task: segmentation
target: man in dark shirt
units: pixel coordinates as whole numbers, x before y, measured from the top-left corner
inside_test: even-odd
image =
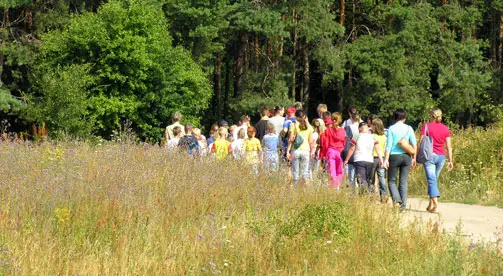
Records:
[[[266,129],[268,122],[269,118],[268,116],[269,112],[268,108],[264,107],[263,107],[260,112],[261,116],[261,120],[255,124],[255,127],[257,131],[256,134],[256,138],[262,141],[262,139],[265,135],[266,133]]]

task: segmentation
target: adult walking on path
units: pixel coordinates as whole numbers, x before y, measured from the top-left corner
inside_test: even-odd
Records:
[[[172,124],[166,127],[165,136],[165,138],[166,142],[176,137],[173,132],[173,129],[178,126],[179,128],[180,126],[182,135],[185,135],[185,130],[183,124],[182,126],[180,122],[182,119],[182,114],[179,112],[175,112],[172,116],[171,121],[172,119]]]
[[[393,118],[395,122],[388,130],[387,135],[387,141],[384,165],[388,170],[388,184],[394,205],[399,203],[402,210],[406,208],[407,200],[408,178],[411,167],[415,167],[416,163],[416,156],[417,146],[413,128],[405,124],[406,118],[406,112],[402,108],[395,111]],[[397,185],[397,178],[399,174],[398,188]]]
[[[433,153],[430,160],[426,161],[423,165],[428,185],[428,193],[430,198],[427,211],[432,212],[436,212],[438,207],[438,199],[440,196],[440,192],[438,188],[438,178],[446,160],[444,144],[447,148],[448,159],[447,166],[448,171],[452,170],[453,166],[452,149],[450,132],[448,127],[441,123],[442,119],[442,111],[438,108],[434,108],[429,112],[430,122],[424,125],[421,130],[420,145],[424,142],[425,136],[431,137],[433,144]]]

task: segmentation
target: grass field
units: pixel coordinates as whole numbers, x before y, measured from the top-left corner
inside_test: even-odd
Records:
[[[254,176],[246,166],[235,163],[219,163],[191,160],[164,152],[156,147],[117,143],[108,143],[92,147],[83,143],[44,144],[40,146],[0,142],[0,274],[31,275],[219,275],[426,275],[503,275],[503,257],[494,244],[473,244],[460,237],[442,235],[437,226],[419,222],[402,228],[398,211],[363,198],[359,198],[319,187],[291,187],[283,175]]]

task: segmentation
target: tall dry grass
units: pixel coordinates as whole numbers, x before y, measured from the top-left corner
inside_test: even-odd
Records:
[[[283,175],[254,175],[247,167],[237,163],[194,160],[174,154],[167,153],[156,147],[114,143],[94,147],[81,143],[48,144],[33,146],[28,144],[0,143],[0,274],[33,275],[178,275],[190,274],[203,275],[288,275],[292,274],[325,275],[439,275],[503,274],[502,252],[484,246],[468,247],[461,238],[443,236],[436,226],[418,223],[402,228],[399,213],[385,206],[342,193],[336,193],[323,187],[291,187]]]

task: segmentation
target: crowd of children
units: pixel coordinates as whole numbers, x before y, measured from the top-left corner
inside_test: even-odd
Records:
[[[282,164],[286,167],[290,167],[290,175],[294,184],[300,182],[309,183],[317,175],[324,179],[323,172],[328,175],[328,187],[339,190],[345,178],[349,185],[363,193],[376,194],[380,195],[381,201],[387,201],[389,193],[394,203],[405,209],[407,197],[407,185],[410,168],[416,165],[417,144],[413,129],[405,124],[406,112],[402,109],[396,110],[393,116],[394,122],[387,131],[382,121],[377,115],[369,115],[364,122],[355,106],[348,109],[349,118],[344,122],[339,112],[330,113],[325,104],[320,104],[317,109],[318,117],[310,122],[299,103],[286,109],[280,105],[272,109],[262,108],[260,112],[261,119],[253,127],[249,116],[245,115],[241,117],[238,125],[230,125],[224,120],[211,126],[208,139],[190,124],[181,125],[182,115],[177,112],[172,116],[173,124],[166,128],[166,149],[171,150],[180,150],[194,156],[211,156],[218,161],[228,159],[240,160],[250,165],[256,175],[262,167],[266,173],[277,172]],[[437,127],[433,133],[433,137],[442,144],[447,143],[449,160],[453,160],[449,133],[446,127]],[[427,170],[433,196],[428,211],[436,209],[436,199],[438,194],[437,179]],[[431,116],[433,121],[439,123],[441,119],[441,110],[435,109]],[[425,169],[437,168],[440,173],[443,162],[433,164],[425,163]],[[440,157],[434,160],[445,160],[445,152],[437,148]]]

